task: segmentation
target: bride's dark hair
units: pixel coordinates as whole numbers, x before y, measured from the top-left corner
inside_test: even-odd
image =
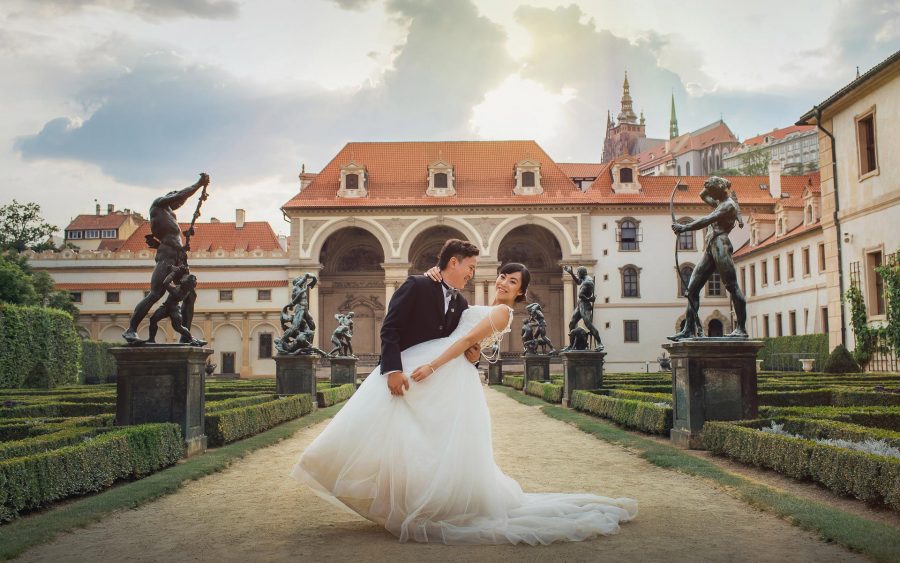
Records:
[[[515,297],[515,302],[520,302],[525,301],[527,289],[530,283],[530,273],[526,266],[520,263],[514,262],[505,263],[499,270],[497,275],[502,274],[508,275],[517,272],[521,274],[521,288],[522,294]]]

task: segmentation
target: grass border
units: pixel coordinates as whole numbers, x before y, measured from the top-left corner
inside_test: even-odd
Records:
[[[330,418],[340,410],[344,402],[330,407],[320,409],[256,435],[215,449],[139,480],[118,486],[103,492],[75,500],[57,508],[51,508],[44,512],[22,517],[0,527],[0,560],[8,560],[21,554],[29,548],[50,541],[61,533],[84,527],[106,517],[115,510],[135,508],[178,490],[187,483],[220,471],[256,450],[270,446],[289,437],[299,430]]]
[[[538,406],[545,415],[569,424],[599,439],[629,448],[654,465],[710,480],[732,492],[735,496],[756,508],[776,514],[803,529],[816,533],[825,541],[833,542],[881,561],[900,561],[900,531],[890,526],[863,518],[830,506],[803,498],[751,480],[723,469],[711,462],[688,454],[673,446],[662,444],[636,435],[601,419],[559,406],[549,405],[503,385],[490,387],[527,406]]]

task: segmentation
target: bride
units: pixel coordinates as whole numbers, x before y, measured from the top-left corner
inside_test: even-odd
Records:
[[[613,499],[586,493],[524,493],[518,483],[500,470],[493,458],[490,416],[477,369],[464,358],[463,352],[477,342],[487,351],[510,330],[514,302],[523,300],[531,277],[525,265],[510,262],[502,267],[496,281],[496,297],[492,306],[474,306],[466,309],[456,330],[450,336],[421,343],[402,351],[402,365],[419,366],[412,375],[409,390],[401,396],[392,396],[377,367],[327,427],[302,454],[291,475],[309,486],[319,495],[342,508],[349,509],[387,529],[401,540],[453,544],[547,544],[557,541],[579,541],[598,535],[618,532],[619,523],[633,519],[637,512],[637,502],[626,498]]]

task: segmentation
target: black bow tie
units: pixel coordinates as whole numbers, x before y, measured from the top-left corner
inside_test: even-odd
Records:
[[[448,286],[445,282],[441,282],[445,292],[445,296],[448,296],[452,300],[459,294],[459,290],[455,288]]]

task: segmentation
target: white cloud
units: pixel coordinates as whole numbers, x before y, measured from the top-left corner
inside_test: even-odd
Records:
[[[526,80],[517,75],[511,75],[497,88],[485,94],[484,100],[472,109],[471,127],[480,138],[489,139],[535,139],[539,141],[549,140],[558,134],[563,118],[563,106],[575,97],[576,93],[572,88],[565,88],[559,93],[550,92],[542,85],[532,80]]]

